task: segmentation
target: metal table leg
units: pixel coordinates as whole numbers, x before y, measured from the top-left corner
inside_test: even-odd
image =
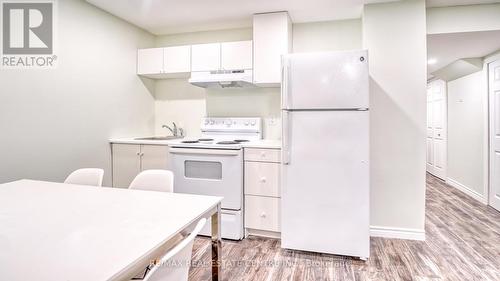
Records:
[[[222,256],[221,247],[221,224],[220,226],[221,218],[221,204],[218,204],[217,208],[217,212],[212,215],[211,220],[211,234],[212,262],[212,281],[218,281],[220,276],[221,268],[221,254]]]

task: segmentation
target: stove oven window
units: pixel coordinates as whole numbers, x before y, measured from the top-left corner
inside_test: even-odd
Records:
[[[193,161],[189,160],[184,162],[184,169],[186,178],[206,179],[221,180],[222,178],[222,163],[218,162],[204,161]]]

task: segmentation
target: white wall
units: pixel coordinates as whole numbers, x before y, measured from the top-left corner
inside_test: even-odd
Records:
[[[485,31],[492,30],[500,30],[500,3],[497,4],[477,5],[469,5],[432,8],[427,9],[427,34],[433,34],[463,32]]]
[[[136,74],[136,48],[154,45],[153,36],[80,0],[58,1],[58,68],[53,70],[0,70],[0,140],[0,154],[3,158],[0,162],[0,183],[23,178],[57,181],[62,181],[70,171],[83,167],[100,167],[106,169],[105,184],[110,184],[111,167],[110,152],[108,141],[110,137],[141,135],[147,135],[153,133],[154,117],[154,98],[146,86]]]
[[[188,135],[198,136],[200,128],[200,119],[205,116],[220,117],[230,116],[235,117],[246,117],[255,116],[264,118],[264,138],[275,139],[280,138],[280,88],[274,88],[206,90],[189,84],[186,79],[174,79],[156,81],[155,91],[156,97],[156,134],[161,135],[167,133],[160,126],[173,121],[185,129]],[[343,50],[361,48],[361,20],[352,20],[298,24],[293,24],[293,52]],[[156,37],[156,47],[177,45],[246,40],[252,40],[252,28],[237,29],[177,34]]]
[[[383,232],[387,229],[406,229],[410,238],[415,233],[421,237],[424,230],[425,210],[425,180],[426,100],[426,25],[425,4],[423,0],[410,1],[366,5],[364,9],[363,22],[363,45],[368,49],[371,81],[370,92],[371,133],[370,137],[371,153],[371,225],[377,227]]]
[[[354,19],[350,20],[334,21],[323,22],[307,23],[293,24],[293,52],[314,52],[323,51],[360,49],[362,46],[362,26],[361,19]]]
[[[483,152],[484,146],[484,125],[485,103],[487,87],[484,71],[480,71],[458,79],[448,82],[448,166],[447,177],[455,182],[457,182],[485,198],[484,185],[484,156]]]

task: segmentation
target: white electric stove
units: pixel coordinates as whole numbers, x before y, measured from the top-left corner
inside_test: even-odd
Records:
[[[237,150],[242,148],[241,144],[250,141],[258,140],[262,139],[262,123],[261,118],[203,118],[201,125],[201,138],[187,138],[176,140],[171,143],[171,147],[190,148],[202,148],[225,149],[230,149]]]
[[[201,138],[186,138],[175,141],[170,144],[171,164],[175,179],[174,192],[218,196],[224,197],[222,204],[222,215],[221,220],[222,238],[240,240],[244,237],[243,214],[243,158],[242,143],[262,139],[261,118],[203,118],[201,126]],[[210,235],[209,222],[201,234]]]

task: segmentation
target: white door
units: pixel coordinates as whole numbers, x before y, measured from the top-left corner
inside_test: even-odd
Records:
[[[307,111],[283,112],[283,149],[281,215],[281,244],[284,248],[361,257],[369,257],[369,111]]]
[[[275,87],[280,85],[281,81],[281,55],[288,54],[291,50],[291,40],[292,26],[287,12],[279,12],[275,13],[255,14],[253,20],[253,76],[255,85]]]
[[[432,174],[442,179],[446,179],[447,147],[446,137],[447,135],[447,105],[446,82],[442,80],[435,80],[428,84],[427,95],[427,171]]]
[[[221,43],[209,43],[211,44],[206,44],[192,45],[191,50],[192,59],[191,62],[191,71],[210,71],[219,70],[221,65]]]
[[[222,59],[221,63],[224,70],[243,70],[252,69],[252,40],[248,41],[244,41],[230,42],[221,43],[221,49]]]
[[[187,45],[188,46],[177,46],[164,48],[164,72],[168,74],[173,73],[187,73],[191,71],[191,46]]]
[[[183,193],[224,197],[222,204],[222,209],[241,210],[243,202],[243,159],[241,150],[208,149],[192,148],[184,148],[170,147],[170,166],[174,174],[175,181],[174,192],[179,193]]]
[[[141,170],[162,169],[169,169],[168,152],[168,146],[160,145],[141,145]]]
[[[163,48],[150,48],[148,49],[139,49],[137,59],[137,74],[141,75],[154,74],[159,74],[163,73]]]
[[[282,105],[282,109],[345,109],[368,108],[369,104],[368,88],[369,84],[368,65],[368,55],[367,51],[346,51],[344,52],[314,53],[307,53],[293,54],[285,56],[284,65],[284,75]]]
[[[141,167],[141,163],[140,158],[141,149],[140,145],[130,144],[112,144],[112,175],[113,187],[128,188],[133,179],[137,176],[140,171]]]
[[[489,204],[496,209],[500,211],[500,59],[488,65],[489,67],[489,90],[490,94],[489,98],[490,108],[490,169]]]

